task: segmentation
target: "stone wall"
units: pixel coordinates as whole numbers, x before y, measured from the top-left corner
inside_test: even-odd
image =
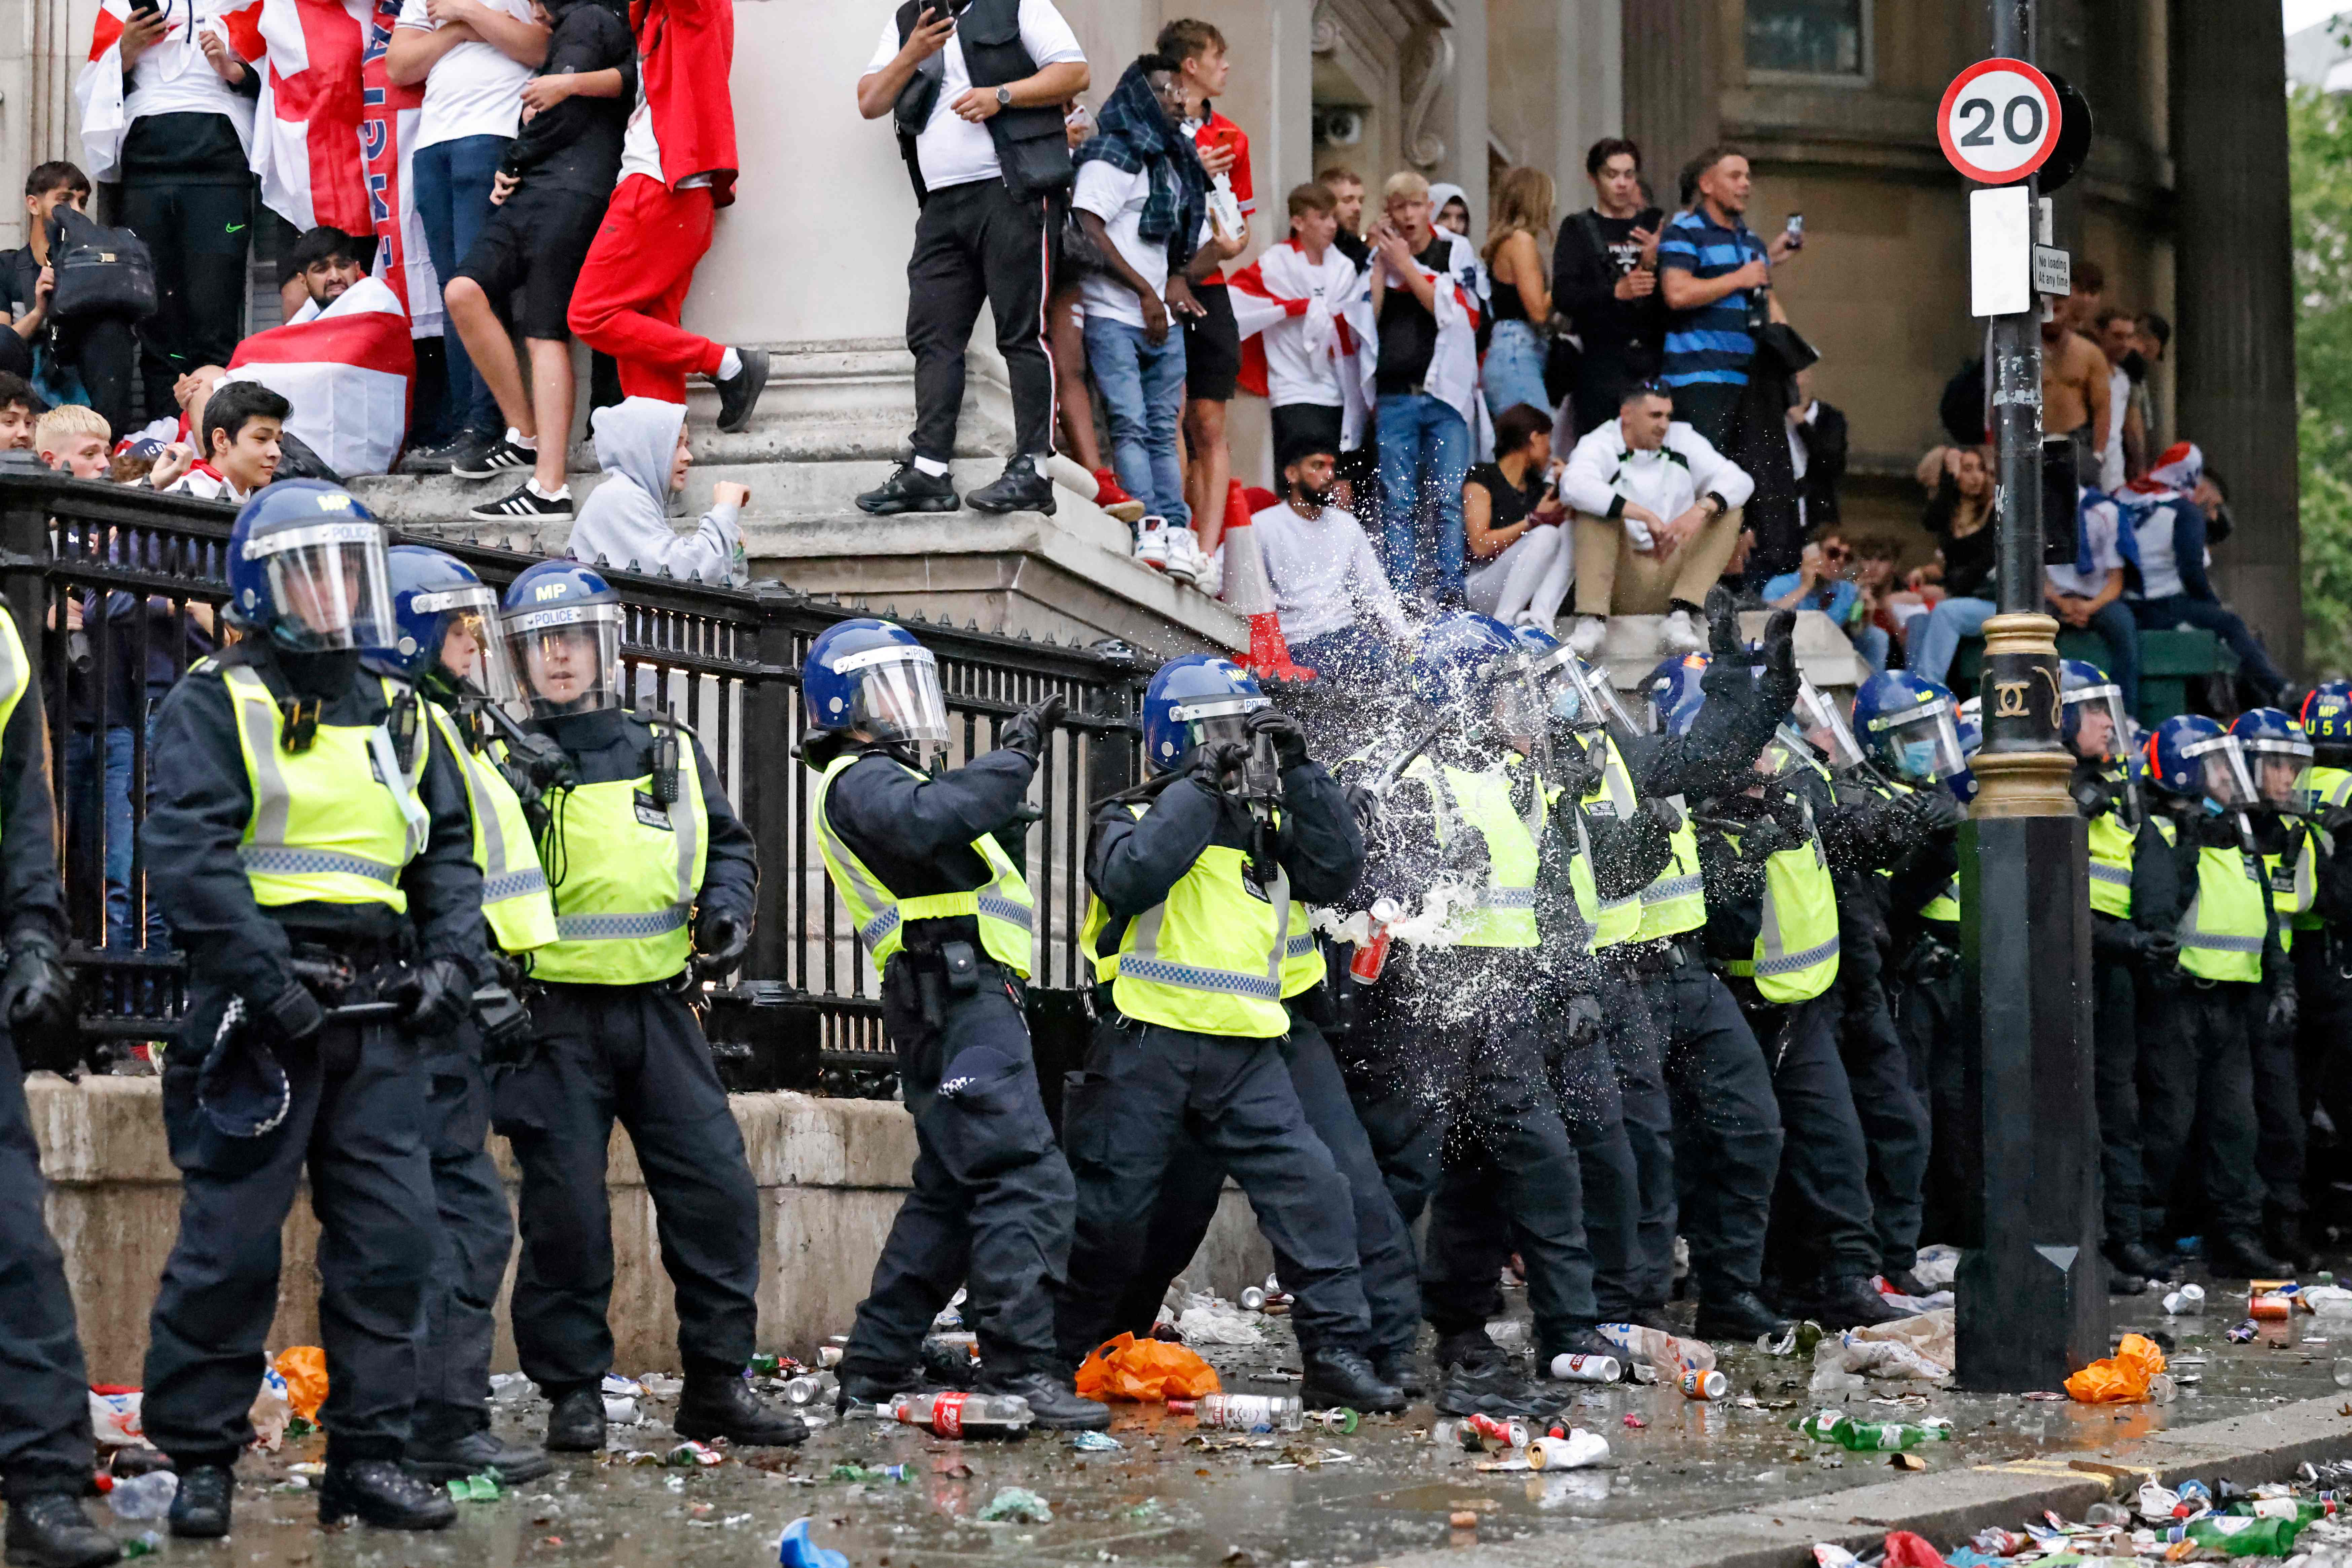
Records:
[[[760,1348],[805,1356],[829,1334],[847,1331],[902,1195],[916,1152],[912,1124],[901,1105],[779,1092],[732,1097],[762,1204]],[[76,1083],[37,1073],[26,1085],[48,1182],[47,1218],[63,1251],[93,1382],[140,1384],[153,1289],[173,1242],[178,1209],[178,1176],[168,1157],[160,1114],[160,1082],[152,1078],[90,1078]],[[618,1371],[677,1371],[672,1289],[660,1266],[653,1207],[625,1134],[615,1131],[607,1181],[617,1262],[612,1317]],[[317,1343],[316,1224],[304,1194],[284,1227],[285,1268],[268,1347]],[[1190,1272],[1229,1295],[1270,1270],[1269,1255],[1239,1194],[1229,1190],[1215,1228]],[[502,1301],[496,1368],[516,1365]],[[492,1142],[511,1192],[518,1176],[502,1139]]]

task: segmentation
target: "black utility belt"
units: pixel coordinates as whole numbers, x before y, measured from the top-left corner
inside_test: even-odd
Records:
[[[1681,967],[1706,963],[1705,956],[1698,945],[1677,936],[1617,945],[1602,951],[1604,956],[1612,956],[1638,974],[1648,975],[1668,974]]]

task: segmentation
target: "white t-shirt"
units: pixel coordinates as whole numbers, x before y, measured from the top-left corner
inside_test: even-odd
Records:
[[[941,88],[925,128],[917,139],[918,162],[925,187],[931,191],[1002,176],[995,146],[986,121],[970,123],[952,112],[951,106],[972,86],[961,42],[952,36],[940,56],[945,67]],[[1039,68],[1055,64],[1083,61],[1085,57],[1073,30],[1049,0],[1020,0],[1018,26],[1023,47]],[[894,7],[885,20],[876,52],[865,74],[881,72],[898,55],[901,47]]]
[[[2126,481],[2126,458],[2124,441],[2124,430],[2130,405],[2131,383],[2127,374],[2121,367],[2113,367],[2109,375],[2110,423],[2107,441],[2101,455],[2101,487],[2111,494],[2120,490]]]
[[[2081,573],[2073,561],[2044,566],[2047,580],[2062,593],[2094,599],[2104,591],[2108,574],[2124,565],[2117,540],[2118,525],[2116,507],[2111,503],[2092,507],[2084,520],[2095,565],[2091,574]]]
[[[625,126],[621,162],[616,176],[616,186],[633,174],[645,174],[658,183],[667,184],[659,145],[642,78],[639,78],[635,104]],[[712,182],[709,172],[693,172],[680,178],[676,188],[680,191],[709,186]]]
[[[1290,316],[1262,332],[1267,371],[1268,402],[1276,407],[1307,403],[1328,407],[1343,406],[1345,400],[1330,344],[1333,329],[1327,323],[1317,328],[1318,347],[1309,350],[1310,315]],[[1360,272],[1335,246],[1327,247],[1320,267],[1307,268],[1303,255],[1283,272],[1286,298],[1299,298],[1291,287],[1303,285],[1311,311],[1336,318],[1354,289]]]
[[[1140,218],[1151,191],[1149,172],[1128,172],[1097,158],[1078,166],[1072,200],[1074,206],[1102,217],[1110,242],[1133,269],[1163,298],[1169,274],[1166,243],[1147,243],[1139,235]],[[1081,294],[1087,315],[1120,321],[1140,329],[1146,323],[1139,298],[1126,284],[1102,273],[1088,273],[1081,282]]]
[[[533,71],[486,42],[472,40],[456,46],[435,62],[428,72],[415,148],[475,136],[514,137],[520,124],[520,91]],[[396,26],[431,32],[440,26],[428,16],[425,0],[403,0]],[[486,0],[520,22],[531,22],[532,11],[526,0]]]
[[[1361,526],[1349,512],[1328,505],[1315,519],[1302,517],[1285,502],[1255,513],[1251,525],[1275,591],[1279,625],[1286,640],[1298,642],[1324,635],[1367,620],[1376,621],[1392,635],[1402,635],[1409,626],[1404,612]]]

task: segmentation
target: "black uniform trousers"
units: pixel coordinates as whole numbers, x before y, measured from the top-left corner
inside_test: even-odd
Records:
[[[1554,998],[1545,1010],[1548,1017],[1542,1038],[1549,1082],[1578,1159],[1583,1228],[1591,1260],[1595,1312],[1603,1320],[1625,1320],[1646,1298],[1638,1281],[1643,1278],[1640,1228],[1643,1192],[1615,1058],[1618,1034],[1627,1035],[1628,1055],[1640,1051],[1638,1020],[1626,1010],[1622,995],[1601,995],[1604,1022],[1600,1035],[1571,1046],[1549,1018],[1557,1017],[1566,998]],[[1666,1243],[1671,1268],[1671,1230]]]
[[[2104,1240],[2110,1249],[2142,1239],[2145,1194],[2143,1135],[2137,1080],[2142,1040],[2138,1026],[2137,973],[2132,962],[2095,955],[2093,963],[2095,1101],[2099,1125]]]
[[[1653,1016],[1641,975],[1625,960],[1606,953],[1600,994],[1606,1024],[1603,1039],[1616,1082],[1622,1129],[1636,1176],[1635,1225],[1627,1276],[1622,1291],[1611,1287],[1605,1270],[1597,1269],[1596,1286],[1604,1317],[1620,1320],[1633,1308],[1662,1308],[1673,1291],[1674,1240],[1679,1225],[1672,1104],[1665,1080],[1665,1040]],[[1588,1160],[1586,1186],[1588,1232],[1595,1232],[1596,1200]],[[1562,1090],[1562,1110],[1575,1136],[1577,1113]],[[1601,1249],[1595,1241],[1596,1265]]]
[[[1055,1336],[1063,1364],[1073,1367],[1113,1332],[1168,1170],[1187,1135],[1224,1165],[1238,1181],[1284,1267],[1283,1284],[1294,1297],[1293,1318],[1303,1347],[1370,1348],[1370,1319],[1362,1287],[1349,1188],[1324,1142],[1311,1130],[1284,1061],[1281,1037],[1259,1039],[1203,1034],[1130,1019],[1106,1004],[1083,1071],[1066,1081],[1063,1139],[1076,1184],[1076,1216],[1067,1275],[1056,1302]]]
[[[2332,1151],[2306,1162],[2307,1186],[2323,1190],[2328,1183],[2352,1176],[2345,1156],[2352,1148],[2352,951],[2332,928],[2298,930],[2292,955],[2299,998],[2298,1042],[2298,1081],[2306,1114],[2315,1108],[2324,1112],[2333,1129]]]
[[[489,1366],[496,1333],[495,1307],[513,1248],[514,1229],[508,1195],[488,1146],[491,1095],[481,1061],[478,1030],[469,1019],[453,1034],[449,1048],[427,1061],[426,1132],[434,1194],[440,1224],[419,1352],[419,1381],[413,1428],[419,1440],[447,1443],[488,1427]]]
[[[1702,1301],[1759,1285],[1772,1195],[1782,1158],[1783,1129],[1770,1074],[1755,1036],[1723,981],[1708,969],[1690,940],[1666,946],[1663,967],[1645,963],[1641,983],[1652,1027],[1661,1043],[1673,1113],[1674,1157],[1680,1228],[1689,1245],[1693,1279]]]
[[[2145,1223],[2150,1234],[2164,1237],[2184,1234],[2200,1221],[2207,1234],[2257,1235],[2262,1217],[2262,1184],[2254,1167],[2258,1143],[2251,1054],[2252,1034],[2262,1028],[2267,1002],[2266,988],[2254,983],[2202,981],[2183,974],[2172,984],[2148,988],[2139,999],[2144,1032],[2142,1071],[2144,1159],[2148,1179]]]
[[[1045,307],[1051,291],[1051,242],[1066,204],[1066,192],[1017,203],[1001,178],[992,177],[930,192],[920,211],[908,268],[909,298],[906,342],[916,361],[917,423],[911,438],[915,455],[945,463],[952,457],[965,383],[967,347],[983,301],[992,310],[999,352],[1005,362],[1014,414],[1017,455],[1042,455],[1051,452],[1055,387],[1045,336]]]
[[[241,337],[252,203],[250,183],[197,183],[172,176],[131,173],[120,185],[116,221],[138,234],[152,254],[158,296],[157,310],[137,327],[148,413],[158,414],[173,408],[173,389],[176,378],[204,364],[226,365]]]
[[[108,421],[116,440],[145,422],[138,374],[139,350],[134,322],[121,316],[92,316],[58,323],[51,342],[56,360],[79,376],[92,408]]]
[[[1764,1002],[1745,981],[1732,988],[1762,1045],[1786,1136],[1772,1207],[1767,1249],[1784,1285],[1796,1287],[1832,1277],[1876,1274],[1881,1265],[1868,1182],[1868,1151],[1837,1037],[1845,1004],[1834,985],[1821,996],[1787,1006]]]
[[[79,1496],[92,1471],[93,1450],[85,1364],[59,1249],[45,1225],[45,1185],[15,1047],[0,1029],[0,1320],[6,1327],[0,1334],[0,1500],[12,1504],[46,1492]]]
[[[2306,1207],[2303,1190],[2306,1154],[2307,1119],[2299,1082],[2295,1030],[2270,1029],[2266,1020],[2268,991],[2264,989],[2264,1001],[2248,1015],[2249,1051],[2258,1138],[2254,1166],[2262,1191],[2265,1218],[2301,1217]]]
[[[229,1464],[254,1436],[248,1417],[280,1287],[281,1228],[306,1175],[320,1227],[320,1321],[331,1390],[320,1416],[332,1461],[398,1458],[407,1443],[419,1379],[417,1336],[431,1283],[437,1228],[426,1127],[426,1081],[418,1044],[394,1026],[330,1023],[310,1046],[281,1055],[291,1103],[280,1124],[256,1138],[230,1137],[211,1124],[198,1105],[197,1074],[227,998],[219,991],[197,997],[180,1042],[165,1055],[163,1105],[172,1158],[184,1176],[179,1229],[152,1311],[142,1416],[148,1439],[182,1464]]]
[[[1410,1353],[1422,1322],[1417,1268],[1411,1237],[1346,1088],[1337,1059],[1315,1016],[1318,999],[1311,993],[1290,1000],[1292,1028],[1284,1048],[1292,1082],[1309,1127],[1322,1140],[1349,1185],[1356,1227],[1359,1269],[1371,1324],[1371,1345],[1377,1350]],[[1141,1263],[1123,1298],[1117,1326],[1147,1338],[1170,1285],[1197,1252],[1213,1220],[1227,1174],[1222,1161],[1188,1136],[1169,1166],[1150,1222]],[[1276,1252],[1277,1277],[1290,1277],[1288,1260]]]
[[[682,1364],[688,1373],[740,1373],[754,1351],[760,1257],[759,1200],[740,1135],[702,1033],[683,997],[665,982],[622,986],[549,984],[533,1002],[534,1033],[525,1062],[500,1074],[494,1092],[494,1125],[509,1139],[522,1175],[519,1219],[522,1247],[510,1307],[520,1368],[552,1396],[599,1382],[612,1367],[614,1346],[606,1319],[614,1271],[606,1179],[610,1135],[615,1118],[626,1129],[652,1199],[663,1263],[675,1286]]]
[[[1914,1081],[1910,1058],[1895,1026],[1885,987],[1876,976],[1863,976],[1834,988],[1844,1002],[1838,1046],[1865,1142],[1868,1190],[1881,1269],[1907,1270],[1915,1263],[1921,1233],[1925,1186],[1931,1134],[1930,1113]]]
[[[1960,1036],[1962,989],[1956,928],[1937,921],[1927,926],[1891,977],[1890,1007],[1906,1053],[1915,1093],[1929,1112],[1929,1154],[1922,1202],[1922,1234],[1949,1238],[1961,1234],[1963,1197],[1969,1174],[1961,1165],[1958,1130],[1966,1109],[1966,1082]]]
[[[890,959],[882,987],[886,1026],[897,1052],[904,1097],[915,1122],[918,1147],[911,1188],[892,1225],[851,1334],[843,1371],[887,1383],[901,1380],[918,1364],[923,1337],[960,1285],[968,1287],[963,1318],[975,1330],[983,1363],[994,1375],[1051,1369],[1055,1354],[1053,1291],[1066,1278],[1076,1197],[1074,1180],[1044,1109],[1017,975],[982,959],[973,990],[947,994],[941,966],[936,1014],[926,1016],[918,970],[925,957],[904,951]]]

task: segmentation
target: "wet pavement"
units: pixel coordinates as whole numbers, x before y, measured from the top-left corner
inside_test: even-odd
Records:
[[[801,1449],[732,1453],[718,1467],[680,1471],[655,1462],[677,1443],[665,1419],[675,1399],[648,1396],[643,1424],[614,1427],[605,1453],[564,1457],[554,1474],[495,1501],[465,1503],[452,1530],[422,1538],[356,1528],[323,1534],[293,1466],[320,1458],[316,1437],[244,1459],[235,1534],[224,1543],[163,1542],[161,1555],[196,1568],[416,1568],[442,1564],[673,1568],[773,1562],[777,1534],[790,1520],[813,1515],[812,1539],[864,1568],[916,1568],[983,1561],[1023,1564],[1224,1563],[1239,1568],[1364,1563],[1429,1547],[1470,1546],[1626,1521],[1676,1518],[1902,1479],[1886,1458],[1807,1441],[1789,1425],[1816,1406],[1840,1403],[1858,1420],[1949,1419],[1956,1437],[1916,1449],[1929,1474],[2045,1454],[2107,1453],[2125,1462],[2141,1436],[2338,1392],[2332,1367],[2352,1353],[2352,1316],[2296,1315],[2242,1345],[2224,1340],[2246,1297],[2210,1281],[2204,1318],[2165,1318],[2156,1294],[2116,1301],[2115,1327],[2161,1334],[2184,1385],[2174,1404],[2113,1406],[1936,1391],[1903,1397],[1900,1384],[1839,1399],[1808,1395],[1811,1359],[1717,1347],[1731,1397],[1700,1404],[1666,1386],[1552,1385],[1613,1450],[1609,1468],[1547,1474],[1495,1467],[1506,1458],[1431,1442],[1429,1404],[1345,1436],[1209,1434],[1159,1406],[1116,1406],[1117,1452],[1078,1452],[1067,1435],[1038,1433],[1018,1443],[945,1442],[914,1427],[863,1420],[827,1424]],[[1297,1365],[1286,1322],[1265,1316],[1262,1345],[1201,1347],[1233,1392],[1297,1393],[1297,1383],[1263,1375]],[[1051,1505],[1051,1522],[982,1522],[977,1516],[1007,1487],[1027,1488]],[[511,1381],[496,1406],[502,1433],[535,1439],[546,1406]],[[903,1481],[834,1479],[841,1465],[906,1467]],[[126,1538],[151,1527],[118,1523]],[[1475,1530],[1450,1521],[1475,1513]]]

